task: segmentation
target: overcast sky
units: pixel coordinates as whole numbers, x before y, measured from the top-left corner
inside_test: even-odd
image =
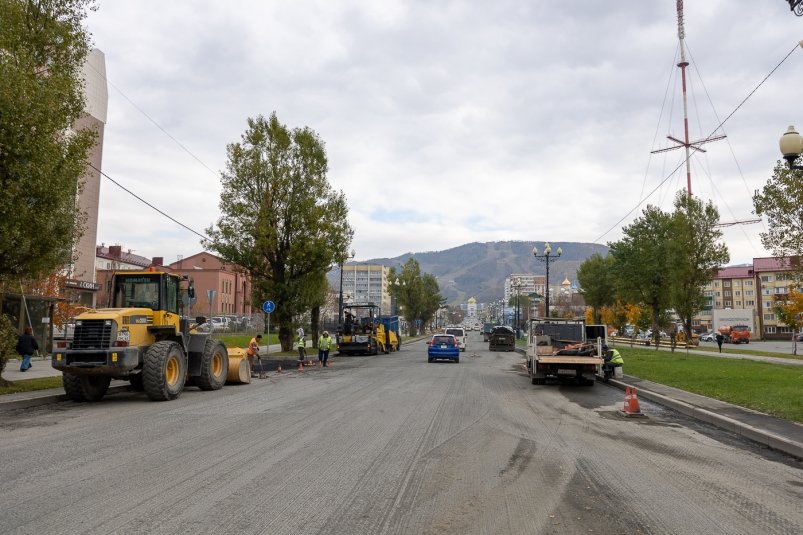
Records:
[[[651,156],[650,151],[672,145],[665,136],[684,138],[675,0],[540,0],[388,1],[383,0],[257,1],[140,0],[133,2],[99,0],[99,9],[86,20],[95,45],[105,53],[110,99],[103,157],[104,173],[201,234],[219,217],[220,172],[226,167],[226,145],[240,141],[248,118],[275,113],[290,128],[308,126],[326,142],[331,186],[347,195],[357,260],[446,249],[471,242],[510,240],[607,243],[621,238],[621,227],[632,222],[649,202],[671,212],[674,194],[687,183],[680,150]],[[803,38],[803,19],[792,15],[785,0],[686,0],[685,9],[690,139],[706,138]],[[779,158],[778,139],[790,123],[802,127],[803,51],[799,47],[723,126],[728,140],[706,144],[707,153],[692,158],[692,193],[717,205],[722,221],[753,219],[751,195],[764,185]],[[117,244],[146,257],[163,256],[168,263],[201,251],[199,237],[170,221],[102,178],[98,243]],[[763,223],[723,228],[733,264],[766,255],[759,238]]]

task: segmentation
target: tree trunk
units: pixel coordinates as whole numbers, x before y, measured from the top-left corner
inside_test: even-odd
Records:
[[[311,314],[310,335],[312,339],[312,347],[317,349],[318,343],[320,327],[320,306],[317,306],[311,309]]]

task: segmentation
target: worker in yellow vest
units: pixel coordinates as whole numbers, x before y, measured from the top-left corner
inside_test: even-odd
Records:
[[[333,341],[328,331],[324,331],[319,338],[318,345],[318,351],[319,367],[329,367],[328,361],[329,353],[333,345]]]

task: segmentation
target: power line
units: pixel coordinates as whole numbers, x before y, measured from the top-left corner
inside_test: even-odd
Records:
[[[147,201],[142,198],[112,178],[107,174],[89,163],[89,166],[120,188],[144,204],[172,221],[187,230],[205,240],[211,240],[208,236],[198,232],[184,224]]]
[[[647,196],[642,199],[628,212],[606,231],[594,240],[594,244],[600,242],[605,236],[616,228],[636,210],[673,176],[686,162],[691,156],[691,152],[673,169],[671,173],[664,178]],[[713,136],[744,104],[791,55],[798,47],[803,47],[803,41],[796,44],[790,51],[756,86],[733,110],[727,117],[719,123],[707,137]]]

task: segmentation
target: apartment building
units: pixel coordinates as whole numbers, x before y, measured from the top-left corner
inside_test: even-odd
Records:
[[[793,329],[785,325],[778,319],[774,309],[775,305],[779,302],[787,301],[794,277],[793,276],[790,258],[770,258],[754,258],[753,264],[757,290],[761,290],[757,302],[757,313],[762,339],[790,339]]]
[[[751,318],[754,329],[753,339],[789,339],[792,329],[778,321],[774,308],[776,303],[787,300],[792,280],[792,270],[790,258],[765,258],[754,258],[752,265],[726,267],[719,271],[705,287],[704,292],[707,302],[705,307],[693,320],[693,326],[702,331],[719,328],[714,321],[717,311],[743,311],[743,316]]]
[[[391,313],[391,299],[388,289],[389,282],[388,278],[389,268],[382,265],[372,264],[355,264],[344,264],[342,274],[342,291],[344,304],[362,304],[373,303],[380,306],[383,314]]]

